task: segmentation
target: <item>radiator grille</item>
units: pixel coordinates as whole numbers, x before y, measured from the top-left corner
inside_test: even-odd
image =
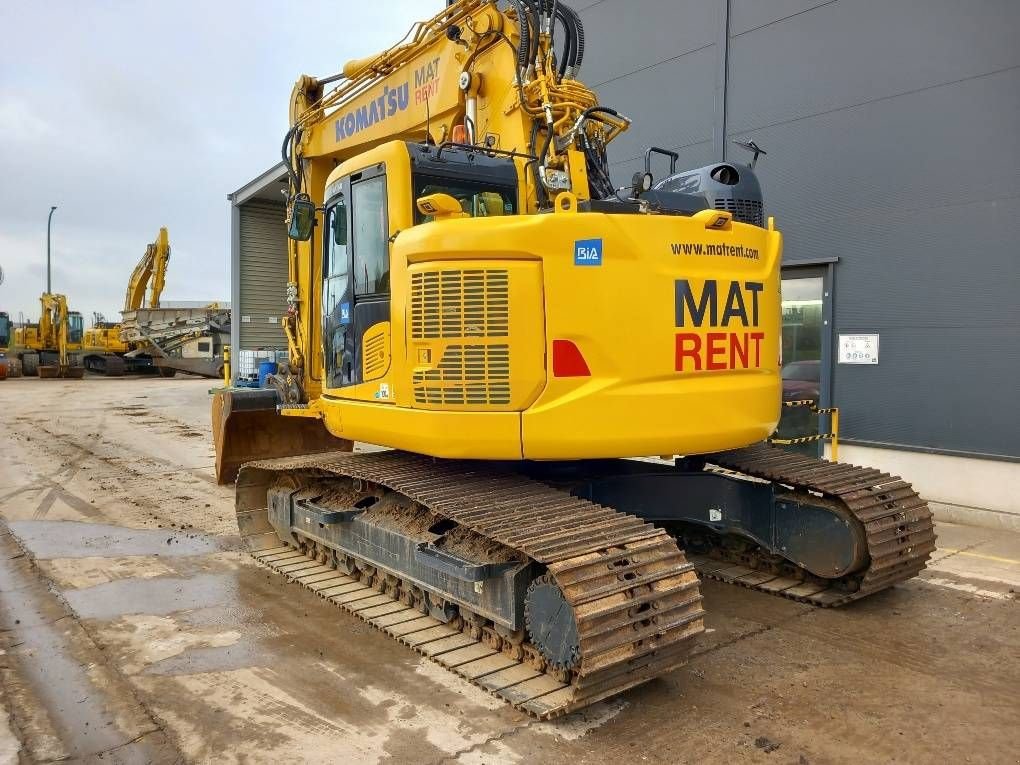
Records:
[[[758,226],[763,226],[763,205],[761,200],[747,199],[715,198],[715,209],[725,210],[732,213],[735,219],[739,222],[751,224]]]
[[[446,348],[436,368],[413,372],[413,383],[416,403],[438,405],[505,405],[510,403],[510,380],[509,345],[504,344],[488,345],[451,345]]]
[[[459,269],[453,270],[414,272],[411,281],[411,338],[415,340],[472,337],[507,337],[509,332],[509,306],[508,271],[500,269]]]

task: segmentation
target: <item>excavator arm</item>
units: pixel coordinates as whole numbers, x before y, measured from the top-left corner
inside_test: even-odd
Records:
[[[148,308],[158,308],[165,283],[166,270],[170,254],[170,248],[167,227],[161,227],[156,240],[148,245],[144,254],[134,269],[130,277],[125,298],[124,311],[134,311],[140,309],[146,301],[146,293],[149,291]]]
[[[389,141],[399,140],[440,145],[454,142],[513,156],[530,182],[525,184],[524,213],[550,209],[557,194],[568,191],[579,200],[612,196],[605,146],[629,126],[629,119],[600,104],[595,93],[573,77],[583,60],[584,39],[579,18],[566,4],[542,0],[514,0],[504,12],[491,0],[458,0],[429,20],[415,24],[401,42],[378,55],[348,62],[340,73],[323,79],[300,76],[291,95],[290,115],[292,125],[284,139],[283,154],[290,181],[288,222],[293,221],[295,206],[307,217],[323,205],[326,178],[337,165]],[[289,240],[288,314],[283,321],[288,340],[291,369],[301,381],[305,400],[317,396],[321,388],[314,351],[320,344],[320,326],[316,320],[315,287],[321,281],[310,242]],[[558,27],[564,41],[557,47],[552,31]]]

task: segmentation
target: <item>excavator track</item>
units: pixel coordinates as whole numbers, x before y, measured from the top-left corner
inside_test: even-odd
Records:
[[[911,485],[899,477],[874,469],[822,460],[762,443],[745,448],[709,455],[707,461],[724,469],[791,488],[790,492],[816,504],[820,498],[846,517],[851,517],[863,526],[867,543],[868,563],[864,569],[837,579],[823,579],[798,569],[792,564],[778,565],[766,558],[720,548],[708,556],[688,556],[704,576],[823,607],[840,606],[860,599],[916,576],[924,567],[935,547],[935,536],[931,510]]]
[[[686,663],[695,637],[704,630],[699,581],[694,568],[667,533],[636,517],[595,504],[506,469],[484,463],[438,460],[397,451],[366,454],[330,453],[254,462],[243,466],[237,481],[238,523],[244,540],[254,558],[536,719],[548,719],[582,708],[666,673]],[[284,477],[300,482],[350,478],[365,488],[381,487],[397,494],[415,508],[422,508],[518,553],[545,572],[532,579],[527,596],[541,589],[542,595],[524,606],[528,628],[516,640],[474,617],[446,623],[427,614],[413,602],[414,584],[387,573],[385,580],[346,575],[335,567],[335,557],[319,542],[284,543],[268,521],[267,489]],[[545,638],[566,651],[550,658],[542,627],[564,607],[572,612],[573,643],[558,635]]]

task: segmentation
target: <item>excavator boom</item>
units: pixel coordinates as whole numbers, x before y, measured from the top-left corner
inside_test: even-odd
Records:
[[[144,307],[159,308],[160,299],[165,283],[166,269],[170,254],[168,231],[166,227],[161,227],[155,241],[147,246],[144,254],[133,270],[128,284],[123,311],[134,311]],[[146,304],[147,291],[149,296]]]

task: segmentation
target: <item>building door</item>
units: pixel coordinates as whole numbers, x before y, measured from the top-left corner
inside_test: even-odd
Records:
[[[782,357],[783,402],[810,401],[819,407],[829,406],[829,372],[831,365],[831,263],[827,266],[787,266],[782,269]],[[784,407],[775,438],[786,439],[817,435],[823,425],[828,428],[828,419],[812,413],[808,406]],[[817,441],[787,447],[817,457],[822,453],[822,443]]]

